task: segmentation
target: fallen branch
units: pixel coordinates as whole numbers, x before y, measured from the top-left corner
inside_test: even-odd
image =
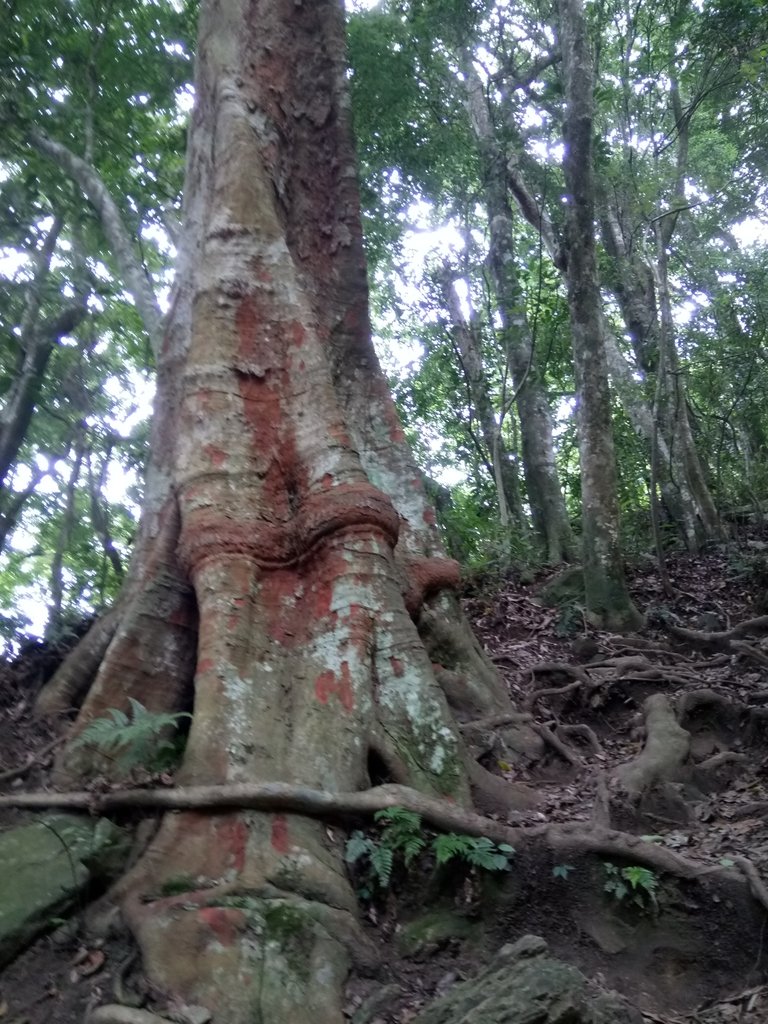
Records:
[[[535,841],[544,841],[558,854],[568,851],[624,858],[633,863],[688,879],[695,879],[706,874],[719,873],[731,878],[740,878],[740,874],[719,866],[696,863],[669,849],[649,843],[634,835],[595,826],[589,823],[548,824],[526,827],[513,827],[404,786],[388,784],[353,793],[333,793],[285,783],[243,784],[193,786],[181,788],[116,790],[106,793],[95,793],[84,791],[26,793],[0,796],[0,806],[34,809],[53,808],[99,814],[138,808],[200,812],[248,809],[269,812],[295,813],[322,819],[346,819],[357,816],[370,816],[379,810],[401,807],[419,814],[427,825],[442,831],[489,838],[494,841],[520,847]]]

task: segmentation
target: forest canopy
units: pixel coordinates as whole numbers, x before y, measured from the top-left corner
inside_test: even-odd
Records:
[[[572,558],[578,550],[582,492],[575,410],[579,402],[567,300],[562,45],[547,5],[478,0],[384,0],[351,5],[347,41],[376,339],[450,552],[471,569],[521,567]],[[179,228],[186,128],[192,97],[195,6],[171,2],[15,3],[4,5],[0,163],[0,619],[6,644],[29,631],[55,638],[114,600],[129,561],[141,501],[154,368]],[[592,3],[585,8],[595,63],[593,150],[596,255],[609,366],[622,546],[626,554],[679,543],[694,550],[714,538],[735,509],[761,509],[766,489],[766,257],[765,20],[758,4]]]

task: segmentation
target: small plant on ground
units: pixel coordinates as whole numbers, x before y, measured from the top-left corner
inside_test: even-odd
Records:
[[[553,877],[567,881],[571,872],[575,870],[575,866],[568,864],[559,864],[554,866],[553,871]]]
[[[657,891],[659,883],[658,877],[652,870],[635,865],[628,866],[621,868],[611,863],[605,862],[604,867],[606,878],[603,889],[617,902],[622,903],[627,900],[645,911],[656,911],[658,907]]]
[[[161,770],[169,767],[177,761],[183,749],[177,740],[166,738],[161,735],[171,729],[177,729],[179,720],[192,717],[187,713],[157,713],[148,711],[140,702],[129,697],[130,715],[117,708],[109,708],[105,717],[94,718],[72,744],[72,748],[83,747],[93,747],[103,754],[113,758],[120,767],[126,770],[141,766],[151,770]]]
[[[423,830],[421,815],[403,808],[396,807],[376,812],[374,819],[381,828],[377,837],[372,837],[359,830],[352,833],[346,845],[345,858],[348,864],[362,866],[357,892],[362,899],[371,899],[376,890],[388,889],[397,857],[407,869],[422,854],[432,852],[436,866],[440,867],[454,860],[462,861],[470,867],[490,871],[506,870],[515,851],[509,844],[497,844],[486,837],[475,837],[453,833],[434,835]]]

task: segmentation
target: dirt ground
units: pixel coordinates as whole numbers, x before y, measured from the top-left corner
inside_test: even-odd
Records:
[[[524,585],[514,578],[474,580],[468,585],[464,606],[483,644],[507,682],[514,700],[553,736],[564,738],[570,759],[552,744],[536,763],[511,765],[492,755],[485,767],[540,790],[544,799],[534,810],[513,815],[514,824],[593,821],[607,777],[643,750],[643,700],[661,691],[680,709],[684,701],[693,762],[717,761],[717,769],[681,803],[651,801],[630,826],[651,841],[700,862],[703,870],[748,861],[758,881],[768,873],[768,740],[762,720],[768,715],[768,646],[763,647],[762,626],[727,639],[722,636],[744,621],[762,617],[768,588],[768,559],[754,536],[750,546],[670,559],[669,572],[675,591],[667,595],[653,563],[633,569],[632,593],[650,621],[643,634],[621,637],[590,630],[576,610],[545,608],[537,598],[544,578]],[[555,953],[601,983],[625,993],[655,1024],[764,1024],[768,1019],[768,987],[764,985],[766,908],[744,884],[715,882],[715,874],[691,882],[661,877],[655,905],[618,900],[606,889],[606,868],[596,857],[578,856],[561,865],[524,851],[499,878],[463,870],[446,877],[437,904],[442,919],[416,941],[407,941],[413,920],[424,914],[424,892],[437,893],[431,865],[396,875],[393,890],[362,906],[368,932],[380,950],[381,962],[375,976],[353,978],[348,993],[349,1018],[386,985],[383,1003],[366,1013],[370,1024],[406,1024],[425,1003],[486,962],[490,951],[527,933],[541,934]],[[42,938],[0,974],[0,1024],[81,1024],[90,1005],[131,999],[153,1003],[133,951],[125,945],[89,942],[80,932],[78,915]],[[0,663],[0,792],[45,787],[55,737],[31,715],[34,696],[63,653],[30,643],[15,661]],[[0,828],[22,819],[19,812],[1,809]],[[710,693],[703,703],[684,695]]]

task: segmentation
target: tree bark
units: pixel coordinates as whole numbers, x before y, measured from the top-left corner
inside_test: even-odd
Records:
[[[138,547],[119,608],[120,623],[72,733],[76,736],[91,718],[134,697],[151,710],[194,709],[179,784],[282,782],[338,793],[365,789],[374,774],[467,805],[470,799],[463,744],[435,672],[444,671],[455,702],[486,715],[510,708],[505,691],[465,625],[452,595],[458,567],[443,556],[431,511],[371,343],[355,166],[349,126],[342,5],[338,0],[233,0],[225,6],[209,0],[202,5],[179,269],[160,359],[150,467]],[[226,809],[203,814],[191,808],[166,817],[145,855],[115,891],[155,987],[188,1003],[205,1006],[226,1023],[342,1024],[342,986],[351,960],[365,948],[343,862],[343,839],[302,814]],[[60,772],[87,772],[94,758],[70,746],[59,761]],[[193,880],[183,898],[163,894],[180,878]]]
[[[583,514],[583,556],[587,610],[593,619],[609,629],[635,628],[642,619],[629,598],[624,576],[619,536],[619,520],[610,397],[594,237],[593,100],[593,75],[581,0],[559,0],[566,99],[564,172],[567,191],[566,222],[566,272],[577,390]]]
[[[465,319],[455,288],[453,274],[447,266],[440,275],[440,283],[444,305],[449,314],[453,337],[466,381],[474,414],[479,425],[487,463],[496,486],[499,511],[499,520],[503,528],[511,529],[510,512],[517,527],[523,531],[526,527],[516,467],[512,461],[506,447],[492,402],[485,372],[476,321]]]
[[[522,444],[522,459],[534,528],[542,543],[548,560],[553,563],[573,560],[575,545],[561,488],[555,459],[551,410],[542,379],[516,267],[513,220],[508,195],[509,183],[506,156],[495,135],[481,81],[473,65],[471,53],[465,50],[462,63],[469,116],[483,164],[484,194],[489,226],[490,244],[489,263],[519,412]],[[539,217],[539,229],[545,230],[543,219]]]

